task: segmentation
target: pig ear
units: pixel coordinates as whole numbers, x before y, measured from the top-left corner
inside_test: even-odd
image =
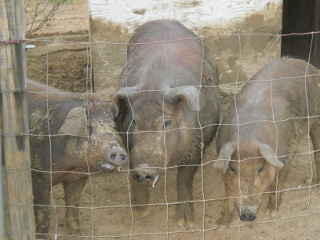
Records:
[[[122,108],[124,107],[125,101],[128,97],[138,92],[138,90],[136,86],[134,87],[125,87],[121,88],[114,94],[113,99],[113,108],[112,108],[115,118],[117,118],[118,117],[120,113]]]
[[[231,142],[227,142],[229,143],[224,144],[219,154],[218,159],[218,160],[214,162],[213,166],[218,169],[220,169],[225,173],[227,169],[232,156],[235,150],[234,148],[234,144]]]
[[[70,110],[66,118],[59,131],[57,132],[60,134],[65,134],[75,136],[87,136],[89,135],[88,128],[88,124],[86,112],[86,109],[82,107],[75,107]]]
[[[275,154],[272,148],[267,144],[260,143],[260,152],[263,158],[265,158],[268,163],[273,166],[277,168],[282,169],[284,165],[275,155]]]
[[[179,102],[183,102],[187,104],[190,109],[194,111],[199,111],[200,109],[199,96],[199,89],[193,86],[181,86],[183,87],[178,87],[170,89],[167,93],[166,96],[169,100],[170,101]]]

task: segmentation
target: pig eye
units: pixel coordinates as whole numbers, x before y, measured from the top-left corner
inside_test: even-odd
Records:
[[[134,119],[131,119],[130,123],[129,121],[129,128],[134,128],[135,127],[135,123],[136,123]]]
[[[236,170],[233,166],[229,165],[229,170],[230,168],[231,172],[236,173]]]
[[[92,135],[93,129],[92,131],[92,127],[93,126],[89,125],[87,127],[89,134],[90,135]]]
[[[170,127],[172,123],[171,119],[167,119],[169,120],[165,120],[164,123],[164,129],[169,128]]]
[[[260,173],[264,171],[264,166],[261,166],[258,171],[258,173]]]

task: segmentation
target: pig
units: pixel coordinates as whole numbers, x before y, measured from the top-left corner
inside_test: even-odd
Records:
[[[194,211],[192,201],[192,192],[194,176],[198,166],[201,162],[201,154],[205,147],[211,143],[215,134],[219,119],[218,73],[215,60],[202,41],[192,32],[177,21],[165,19],[150,21],[137,28],[128,44],[127,53],[127,63],[118,83],[116,91],[113,97],[116,126],[130,157],[129,167],[132,174],[131,183],[131,203],[135,211],[142,216],[146,216],[150,211],[150,207],[146,205],[150,202],[149,186],[155,187],[159,177],[167,167],[177,167],[178,171],[177,180],[177,222],[178,226],[189,228],[194,226]]]
[[[66,92],[44,85],[28,79],[27,84],[28,114],[30,133],[30,149],[32,172],[32,179],[34,199],[34,207],[37,237],[45,238],[49,229],[50,211],[49,207],[50,203],[50,194],[52,186],[62,183],[64,187],[65,196],[65,200],[67,208],[65,217],[67,226],[71,234],[76,235],[80,234],[78,215],[79,200],[83,189],[88,178],[89,174],[103,171],[107,173],[111,173],[116,169],[120,170],[121,166],[127,162],[128,156],[125,150],[119,145],[111,110],[106,101],[96,96],[88,96],[88,94],[78,94]]]
[[[316,151],[320,149],[320,123],[319,119],[320,109],[320,77],[316,68],[303,60],[288,58],[282,58],[266,65],[253,76],[243,87],[230,106],[219,129],[217,140],[217,148],[218,158],[214,163],[214,167],[221,170],[225,186],[225,194],[226,198],[224,202],[221,215],[217,223],[223,225],[228,225],[232,219],[232,215],[236,213],[234,206],[238,211],[240,219],[244,221],[251,221],[256,219],[257,213],[261,200],[261,196],[269,187],[270,193],[267,208],[267,212],[273,215],[280,205],[281,201],[281,195],[279,191],[283,190],[283,184],[292,155],[296,150],[299,141],[307,131],[313,143],[315,160],[318,173],[318,179],[320,179],[320,153]]]

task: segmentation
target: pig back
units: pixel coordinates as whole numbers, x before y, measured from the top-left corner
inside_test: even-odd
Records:
[[[58,134],[58,131],[62,125],[69,111],[73,108],[77,106],[84,106],[84,100],[80,98],[80,94],[74,94],[57,89],[28,79],[27,84],[28,93],[27,91],[28,105],[28,114],[30,130],[32,134],[41,134],[46,135],[53,134]]]
[[[319,115],[319,102],[317,99],[320,93],[319,86],[320,83],[317,69],[303,60],[287,58],[283,58],[266,65],[251,78],[237,95],[235,100],[230,106],[225,119],[223,120],[222,125],[229,124],[234,126],[224,126],[220,129],[218,139],[218,152],[225,143],[235,141],[242,141],[249,142],[255,139],[270,145],[276,151],[278,156],[283,156],[295,150],[298,141],[302,136],[301,132],[306,130],[307,116],[312,116]],[[311,125],[313,123],[311,118]]]
[[[319,114],[319,101],[316,100],[320,93],[319,82],[320,84],[320,79],[318,71],[315,67],[303,60],[288,58],[284,58],[274,61],[268,64],[260,71],[256,75],[252,77],[251,82],[258,80],[265,83],[256,83],[262,85],[263,94],[265,95],[262,97],[268,101],[272,102],[272,106],[275,120],[284,120],[288,117],[298,116],[299,117],[305,117],[317,115]]]
[[[167,86],[174,87],[184,85],[193,85],[198,86],[201,84],[212,86],[218,85],[218,74],[215,60],[208,49],[199,37],[178,22],[169,20],[162,20],[160,21],[151,21],[143,25],[135,31],[129,43],[127,52],[128,62],[124,70],[118,83],[118,89],[124,86],[135,86],[140,85],[145,88],[160,89]],[[152,85],[147,86],[146,82],[152,82]],[[207,76],[204,78],[201,76]]]

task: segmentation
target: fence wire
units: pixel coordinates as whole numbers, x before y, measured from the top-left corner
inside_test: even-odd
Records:
[[[267,190],[262,197],[262,202],[257,214],[257,219],[249,222],[240,221],[236,207],[230,223],[227,227],[216,223],[220,215],[223,203],[226,199],[224,185],[219,171],[212,167],[213,163],[219,161],[216,149],[216,140],[201,153],[201,160],[195,177],[192,200],[195,210],[195,226],[191,228],[181,228],[176,225],[176,209],[177,203],[176,184],[177,166],[168,166],[161,169],[163,173],[154,189],[150,187],[151,199],[149,205],[151,210],[148,216],[141,217],[133,210],[130,184],[132,173],[127,164],[122,167],[120,172],[105,173],[93,168],[92,161],[98,153],[108,147],[102,139],[109,134],[113,140],[116,133],[111,112],[111,103],[114,88],[96,89],[92,93],[91,76],[90,48],[102,46],[112,49],[116,46],[122,49],[121,53],[114,52],[122,61],[115,60],[119,65],[113,64],[115,75],[106,75],[114,84],[128,60],[125,53],[128,47],[127,42],[112,42],[108,41],[90,42],[84,36],[84,40],[66,40],[47,38],[25,39],[26,43],[37,45],[37,48],[26,51],[29,79],[44,84],[37,89],[27,85],[27,90],[23,89],[29,97],[35,96],[45,103],[29,102],[29,133],[6,133],[2,130],[2,135],[12,135],[23,134],[30,137],[33,178],[42,174],[49,185],[45,190],[40,188],[39,192],[49,191],[49,235],[55,239],[77,238],[82,239],[256,239],[318,239],[320,235],[318,228],[320,220],[319,187],[313,154],[320,150],[314,148],[307,131],[299,143],[297,151],[287,154],[292,159],[283,189],[278,189],[274,192]],[[282,37],[292,35],[314,35],[320,32],[283,35],[279,34],[208,34],[197,37],[202,43],[212,47],[215,43],[225,41],[230,38],[236,39],[237,45],[231,47],[237,51],[229,53],[229,69],[227,69],[223,53],[210,49],[217,59],[219,70],[221,66],[219,87],[221,110],[221,122],[226,113],[227,107],[236,99],[236,95],[249,80],[263,65],[268,64],[279,57],[279,45]],[[92,132],[87,135],[59,131],[71,109],[81,106],[86,109],[87,130]],[[71,183],[80,176],[87,178],[85,184],[79,180],[85,187],[80,195],[76,195],[79,205],[65,205],[66,194],[60,181],[65,178],[64,187],[72,187]],[[257,59],[253,57],[243,43],[248,37],[252,39],[272,39]],[[265,211],[269,194],[282,192],[282,203],[273,215],[268,215]],[[80,233],[72,233],[68,231],[69,223],[65,216],[67,210],[79,213]],[[270,122],[276,126],[282,123],[304,119],[305,116],[278,120],[272,113],[271,118],[260,122]],[[307,129],[310,129],[310,121],[319,121],[320,116],[307,113]],[[165,155],[165,162],[169,161],[169,148],[165,133],[163,140]],[[202,126],[199,121],[198,126],[184,126],[183,129],[195,129],[202,130],[210,126]],[[152,44],[164,46],[164,56],[168,57],[166,45],[171,42],[157,42]],[[67,79],[70,74],[82,80],[71,84]],[[314,75],[308,74],[307,70],[304,74],[295,78],[320,77],[319,73]],[[73,118],[74,125],[67,125],[70,129],[81,125],[79,118]],[[101,120],[100,111],[109,128],[104,123],[97,127],[96,118]],[[49,159],[47,165],[38,160],[44,155]],[[231,197],[236,201],[244,197],[240,187],[239,196]],[[79,66],[71,66],[73,61],[84,64],[79,72]],[[4,196],[6,209],[12,202]],[[0,44],[0,51],[3,51],[8,42]],[[253,121],[237,125],[237,127],[257,122]],[[4,176],[12,170],[4,167]],[[0,81],[5,78],[6,73],[2,71]],[[199,84],[198,89],[210,87]],[[272,79],[273,83],[286,79]],[[238,176],[239,187],[241,180],[241,172]],[[163,114],[165,103],[163,98],[162,105]],[[42,203],[33,206],[45,207]],[[74,185],[74,193],[79,186]],[[177,38],[176,42],[186,40]],[[284,140],[275,138],[280,143]],[[313,47],[311,43],[309,56]],[[205,49],[202,49],[203,58]],[[62,74],[59,79],[59,70]],[[25,169],[14,169],[20,171]]]

